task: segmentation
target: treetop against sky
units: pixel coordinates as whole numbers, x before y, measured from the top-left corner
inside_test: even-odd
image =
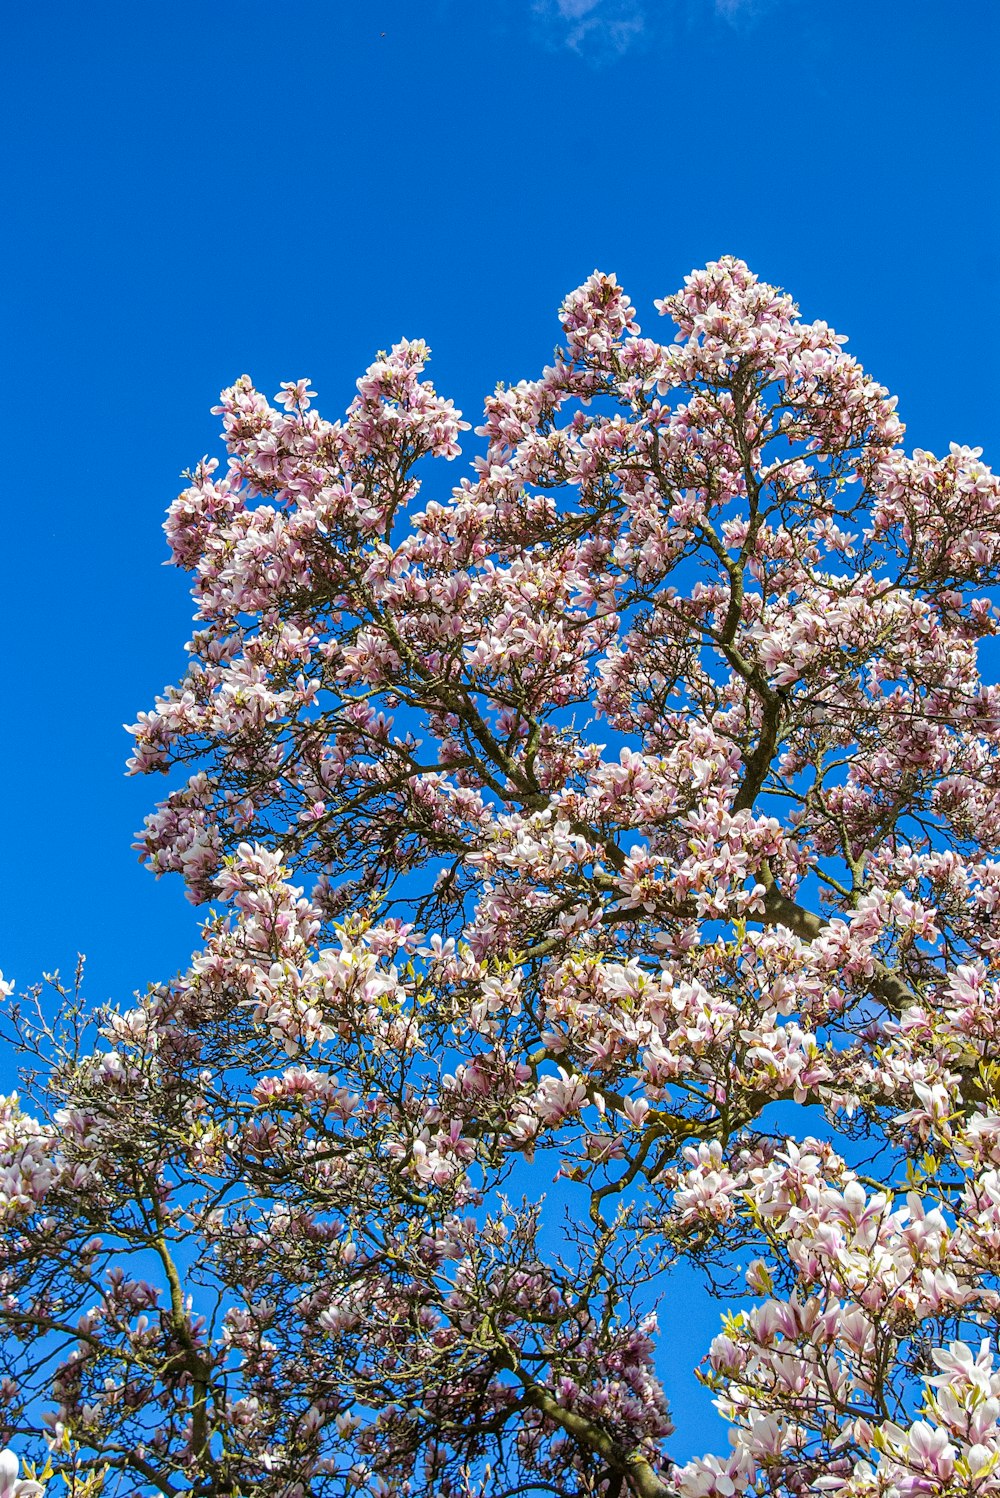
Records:
[[[425,376],[427,345],[407,339],[375,357],[342,420],[321,418],[308,380],[284,381],[272,402],[243,375],[219,401],[228,463],[202,459],[167,515],[172,561],[191,573],[196,612],[186,674],[134,723],[133,772],[169,776],[140,840],[145,861],[211,905],[190,969],[125,1005],[88,1011],[63,987],[48,1008],[10,999],[8,1034],[29,1072],[0,1115],[7,1434],[32,1435],[80,1492],[430,1495],[546,1493],[733,1498],[733,1494],[980,1495],[1000,1484],[997,949],[1000,687],[980,675],[980,646],[999,630],[1000,483],[973,447],[906,451],[896,401],[825,322],[803,320],[790,296],[724,256],[657,303],[668,334],[650,337],[616,278],[596,272],[562,302],[563,343],[541,374],[488,396],[473,475],[436,483],[470,425]],[[719,1454],[677,1459],[658,1343],[683,1267],[731,1304],[702,1371],[729,1429]]]
[[[808,6],[804,1],[550,4],[311,0],[279,17],[263,0],[243,4],[236,26],[226,5],[177,3],[165,11],[105,0],[86,11],[64,2],[17,8],[9,40],[4,342],[17,411],[6,471],[11,494],[5,603],[14,628],[8,682],[19,726],[0,739],[2,816],[13,853],[0,872],[5,967],[23,981],[50,964],[70,973],[81,949],[101,996],[128,992],[187,960],[197,929],[179,889],[146,878],[128,848],[148,808],[143,785],[122,778],[123,725],[176,672],[191,609],[176,574],[165,568],[158,518],[182,467],[215,448],[214,396],[246,369],[268,393],[293,371],[309,371],[328,411],[344,408],[356,373],[404,335],[429,341],[437,383],[478,423],[484,393],[542,368],[558,334],[553,309],[598,266],[617,274],[643,315],[693,267],[732,252],[851,337],[850,349],[900,398],[912,445],[942,453],[953,439],[997,454],[989,331],[997,317],[994,79],[997,11],[990,3]],[[54,921],[44,891],[66,845],[76,850],[71,893]],[[38,461],[53,448],[52,408],[42,391],[58,402],[60,462]]]
[[[674,331],[652,308],[691,268],[741,255],[765,282],[792,290],[807,325],[820,316],[851,336],[846,350],[898,397],[912,482],[997,457],[990,334],[997,317],[995,7],[973,2],[952,13],[925,0],[902,7],[707,0],[503,0],[489,7],[307,1],[292,13],[252,0],[239,9],[178,3],[167,13],[109,0],[87,11],[62,3],[21,8],[9,24],[5,345],[13,403],[8,451],[8,732],[0,738],[8,858],[0,869],[0,962],[22,996],[42,968],[72,974],[78,950],[88,953],[88,999],[118,1003],[206,957],[183,879],[151,880],[130,847],[151,806],[149,779],[122,776],[126,723],[182,670],[192,608],[176,569],[166,568],[158,519],[183,464],[219,452],[215,403],[257,400],[233,381],[246,369],[279,421],[343,411],[358,372],[408,338],[412,380],[422,382],[418,335],[434,348],[434,384],[488,434],[458,430],[459,458],[418,460],[421,494],[397,515],[394,546],[417,511],[451,510],[455,484],[479,485],[486,447],[502,454],[537,413],[483,403],[498,381],[534,386],[560,333],[552,311],[600,265],[628,290],[645,337],[669,348]],[[588,793],[622,799],[615,835],[637,896],[663,879],[640,861],[660,787],[643,785],[643,727],[619,716],[615,685],[636,661],[612,662],[614,644],[636,630],[650,659],[649,701],[677,665],[663,636],[644,636],[646,599],[618,600],[617,637],[597,595],[575,594],[583,562],[550,600],[527,557],[506,618],[470,556],[470,589],[448,608],[483,610],[478,681],[496,687],[490,651],[550,649],[553,607],[585,613],[560,625],[571,659],[581,629],[608,665],[587,704],[553,667],[547,729],[606,746],[585,771]],[[321,885],[320,854],[359,855],[365,890],[388,885],[371,850],[380,813],[345,803],[293,826],[277,793],[242,831],[228,816],[249,788],[233,783],[231,803],[205,806],[207,842],[290,841],[283,879],[321,912],[311,952],[326,945],[338,895]],[[449,887],[455,849],[435,845],[434,801],[416,831],[383,821],[397,856],[383,917],[408,925],[432,878],[442,877],[423,945],[464,925],[464,877],[505,888],[520,857],[573,856],[579,832],[520,826]],[[662,1315],[651,1363],[677,1428],[664,1447],[675,1460],[725,1448],[726,1430],[690,1374],[718,1330],[719,1305],[703,1292],[706,1268],[684,1259],[671,1272],[671,1313]],[[584,1182],[540,1147],[504,1186],[512,1201],[548,1190],[537,1238],[548,1268]],[[836,911],[835,890],[808,864],[794,897],[780,880],[766,892],[768,923],[747,917],[744,940],[790,934],[822,951],[809,918]],[[760,1127],[800,1138],[810,1130],[864,1177],[867,1144],[859,1121],[830,1130],[817,1101],[766,1103]],[[807,624],[786,639],[751,636],[781,715],[816,642]],[[193,807],[173,807],[144,831],[153,860],[197,871],[206,851],[191,830]],[[268,692],[290,694],[281,752],[297,747],[319,714],[271,659],[258,659]],[[384,704],[399,737],[423,738],[414,758],[448,741],[424,700]],[[783,826],[811,771],[791,762],[787,789],[766,778],[752,814]],[[903,1013],[885,955],[857,1023]],[[710,1269],[735,1310],[750,1252],[739,1248]],[[321,395],[300,414],[270,393],[304,369]],[[989,635],[963,645],[956,667],[996,675]],[[685,600],[705,577],[694,555],[674,556],[671,583]],[[571,491],[526,465],[527,487],[563,514]],[[889,574],[866,554],[840,560],[823,551],[831,579],[870,566],[876,589]],[[726,915],[706,908],[698,920],[703,945],[740,935]],[[700,690],[724,693],[732,667],[706,651]],[[175,705],[171,749],[209,770]],[[557,1107],[575,1072],[565,1058],[540,1067]],[[914,618],[878,597],[879,629],[905,638]],[[991,855],[987,791],[968,813],[976,844]],[[472,766],[441,764],[470,817]],[[403,984],[423,980],[429,955],[400,949]],[[836,852],[822,848],[822,872],[848,889],[853,877]],[[858,593],[821,604],[847,632],[842,610],[874,608]],[[669,772],[694,777],[715,751],[705,742]],[[726,852],[730,890],[761,848]],[[0,1093],[18,1086],[14,1053],[1,1050]],[[499,820],[506,783],[477,789]],[[598,393],[583,418],[611,417],[617,402]],[[470,1057],[443,1047],[437,1060],[449,1077]],[[872,1182],[899,1181],[887,1156],[868,1171]],[[174,510],[173,544],[201,544]],[[738,741],[728,771],[735,796],[746,743]],[[426,566],[434,532],[428,519],[414,567]],[[651,1292],[636,1289],[634,1325],[649,1312]],[[942,857],[937,822],[913,806]],[[710,824],[688,836],[704,849],[719,830]],[[584,557],[598,588],[607,557]],[[350,669],[367,671],[368,635]],[[613,456],[589,436],[597,468]],[[851,789],[845,763],[826,782]],[[553,775],[550,742],[534,753]],[[564,1001],[580,1026],[577,989]],[[939,648],[958,651],[949,624]],[[26,1458],[43,1448],[15,1436]],[[630,500],[636,537],[646,522]]]

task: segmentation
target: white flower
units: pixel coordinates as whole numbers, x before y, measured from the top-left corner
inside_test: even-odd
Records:
[[[18,1456],[9,1448],[0,1452],[0,1498],[40,1498],[44,1491],[42,1485],[32,1480],[24,1479],[18,1481],[17,1476],[19,1465]]]

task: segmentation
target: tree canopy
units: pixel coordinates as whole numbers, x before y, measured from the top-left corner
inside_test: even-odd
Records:
[[[27,1068],[21,1096],[0,1100],[0,1319],[5,1347],[0,1422],[30,1457],[44,1445],[75,1493],[408,1498],[726,1498],[746,1494],[945,1498],[1000,1490],[1000,1090],[997,904],[1000,900],[1000,690],[980,673],[999,622],[1000,486],[975,449],[906,453],[895,401],[843,348],[844,340],[729,256],[694,273],[656,308],[674,322],[672,342],[644,336],[617,280],[597,272],[562,304],[563,345],[541,375],[488,396],[473,468],[452,467],[468,424],[423,376],[429,350],[417,340],[377,355],[341,421],[320,418],[307,380],[286,383],[271,403],[244,376],[220,397],[228,464],[198,463],[165,523],[173,561],[191,573],[198,614],[185,677],[135,723],[133,771],[171,777],[141,836],[141,856],[210,906],[189,970],[121,1007],[89,1011],[73,990],[8,1002],[8,1024]],[[729,1308],[702,1368],[731,1430],[721,1453],[675,1464],[657,1344],[678,1310],[670,1271],[685,1261]]]

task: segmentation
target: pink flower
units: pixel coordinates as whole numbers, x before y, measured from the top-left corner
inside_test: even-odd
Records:
[[[312,398],[316,396],[316,391],[309,388],[309,379],[307,377],[294,382],[282,382],[279,394],[274,398],[288,410],[298,409],[304,411],[309,407]]]

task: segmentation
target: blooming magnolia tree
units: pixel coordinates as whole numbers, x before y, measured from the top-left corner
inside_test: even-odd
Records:
[[[423,377],[427,348],[410,341],[377,358],[342,421],[322,420],[305,381],[286,384],[272,405],[243,377],[221,399],[229,468],[202,461],[166,521],[174,562],[192,573],[199,620],[186,677],[135,725],[134,771],[172,776],[141,837],[152,870],[178,872],[210,911],[190,970],[127,1008],[88,1016],[65,990],[56,1020],[9,1000],[32,1076],[0,1114],[5,1434],[21,1443],[45,1413],[52,1466],[81,1492],[191,1494],[731,1498],[731,1494],[984,1495],[1000,1491],[1000,931],[1000,691],[980,678],[978,648],[999,626],[987,594],[1000,576],[1000,484],[971,449],[905,454],[894,401],[842,348],[844,340],[727,257],[657,305],[676,325],[672,342],[644,337],[615,279],[596,273],[563,304],[564,346],[549,369],[486,399],[483,454],[453,488],[441,478],[466,425]],[[682,1259],[731,1309],[701,1368],[731,1429],[720,1454],[674,1463],[657,1340],[672,1331],[671,1270]]]

